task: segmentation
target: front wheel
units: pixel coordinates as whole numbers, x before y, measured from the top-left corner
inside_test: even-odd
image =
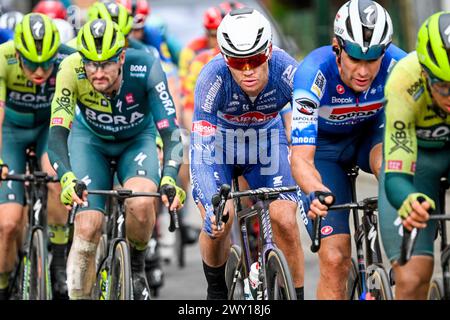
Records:
[[[431,282],[428,293],[427,300],[443,300],[444,298],[444,290],[443,283],[442,279],[438,278],[436,278]]]
[[[367,277],[366,284],[368,293],[370,293],[370,297],[375,300],[393,300],[393,297],[391,288],[389,278],[385,270],[381,267],[377,265],[372,265],[367,268]]]
[[[51,300],[51,290],[49,273],[47,252],[45,244],[43,231],[40,229],[33,230],[30,246],[30,250],[28,255],[24,257],[23,264],[24,265],[22,279],[23,283],[22,290],[22,296],[23,300]]]
[[[353,259],[351,259],[351,267],[349,275],[347,282],[347,296],[349,300],[359,300],[359,298],[362,292],[361,285],[359,279],[359,273],[356,261]]]
[[[238,245],[233,245],[230,250],[227,262],[225,268],[225,279],[228,290],[228,300],[244,300],[244,285],[241,270],[238,270],[241,256],[241,249]]]
[[[111,300],[132,300],[132,292],[131,269],[131,263],[129,249],[127,243],[124,241],[119,241],[115,246],[113,258],[111,266],[111,271],[110,296]]]
[[[296,300],[296,296],[295,289],[289,267],[285,258],[282,252],[277,247],[269,252],[265,268],[265,278],[267,294],[267,300]]]

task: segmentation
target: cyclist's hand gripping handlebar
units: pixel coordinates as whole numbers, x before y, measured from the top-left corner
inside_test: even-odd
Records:
[[[212,202],[214,210],[214,214],[216,218],[217,229],[221,231],[222,223],[222,222],[226,223],[228,220],[229,216],[228,214],[224,216],[223,213],[225,206],[227,200],[231,189],[230,185],[226,184],[223,184],[220,188],[219,194],[215,194],[212,198]]]
[[[321,237],[321,233],[320,235],[322,217],[318,215],[317,215],[315,219],[314,218],[313,226],[312,243],[310,248],[312,252],[316,252],[320,249]],[[335,196],[330,192],[316,191],[315,190],[313,199],[311,202],[315,199],[319,200],[321,204],[325,205],[329,208],[333,204],[335,200]],[[331,203],[326,203],[325,198],[329,196],[332,196],[333,199]]]

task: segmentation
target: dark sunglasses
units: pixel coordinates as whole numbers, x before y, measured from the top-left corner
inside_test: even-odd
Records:
[[[270,50],[265,50],[264,52],[248,57],[242,58],[238,58],[229,56],[225,56],[225,60],[228,66],[234,69],[236,69],[242,71],[246,71],[254,69],[258,67],[264,63],[268,60],[270,54]]]
[[[29,60],[21,55],[20,54],[20,58],[24,66],[25,67],[31,71],[34,72],[39,68],[41,68],[45,71],[49,70],[55,64],[56,60],[56,55],[46,61],[37,63],[30,60]]]

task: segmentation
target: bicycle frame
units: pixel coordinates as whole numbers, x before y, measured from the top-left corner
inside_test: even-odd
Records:
[[[379,239],[377,216],[373,212],[377,210],[377,201],[376,197],[364,199],[361,203],[357,203],[356,186],[356,179],[358,175],[359,168],[356,166],[351,168],[347,175],[350,177],[352,201],[350,204],[336,205],[332,206],[329,210],[351,209],[352,213],[355,233],[353,238],[355,243],[358,266],[358,283],[363,292],[367,292],[366,280],[367,276],[367,266],[376,265],[383,267],[383,263],[381,249]],[[359,210],[363,210],[363,214],[360,220],[359,216]],[[364,246],[363,241],[365,244],[365,254],[364,251]]]
[[[242,278],[248,278],[250,267],[252,263],[252,257],[249,242],[249,236],[247,228],[247,221],[257,215],[260,228],[258,243],[258,262],[260,266],[259,285],[257,291],[257,300],[263,300],[263,284],[266,278],[266,273],[265,266],[269,252],[277,248],[273,239],[273,235],[269,210],[269,203],[277,199],[280,192],[268,193],[256,193],[252,190],[240,192],[231,192],[228,198],[237,200],[240,209],[239,197],[254,195],[258,197],[259,201],[251,207],[235,213],[240,232],[240,239],[242,251],[238,266],[234,275],[234,280],[230,291],[234,291],[237,279],[240,274]],[[295,191],[295,187],[291,188],[285,188],[285,192],[290,192]]]
[[[50,182],[59,182],[58,178],[48,176],[46,172],[38,171],[38,163],[35,156],[28,153],[26,160],[26,166],[30,174],[16,174],[8,175],[7,180],[19,181],[24,183],[26,197],[28,208],[28,225],[25,242],[23,247],[23,251],[19,252],[19,264],[15,270],[12,283],[16,283],[21,268],[21,264],[25,262],[24,269],[24,274],[27,274],[29,265],[28,264],[33,234],[38,229],[42,230],[44,243],[48,244],[47,221],[47,199],[48,191],[46,184]],[[51,286],[48,265],[47,246],[44,246],[45,253],[44,257],[47,261],[45,262],[46,268],[44,271],[48,280],[46,290],[48,299],[51,299]],[[21,295],[24,300],[28,299],[28,279],[24,278],[21,284]]]

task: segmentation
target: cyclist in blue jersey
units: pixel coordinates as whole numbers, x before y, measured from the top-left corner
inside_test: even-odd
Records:
[[[319,252],[320,276],[317,291],[317,299],[346,299],[346,283],[351,261],[351,246],[348,219],[349,211],[334,211],[327,214],[327,206],[319,202],[314,196],[316,191],[333,192],[337,204],[351,201],[351,189],[346,169],[356,164],[363,170],[378,176],[382,160],[382,149],[384,86],[389,72],[396,62],[407,54],[391,44],[393,29],[390,17],[386,10],[376,2],[368,0],[351,0],[344,4],[337,13],[334,24],[334,35],[332,45],[319,48],[310,53],[299,66],[294,77],[292,136],[292,155],[291,159],[292,173],[298,185],[307,196],[300,212],[310,234],[312,229],[311,219],[319,215],[325,217],[322,223],[321,234],[323,241]],[[333,199],[330,195],[326,200],[329,205]]]
[[[13,39],[14,33],[12,30],[0,28],[0,44],[1,44],[8,41]]]
[[[272,45],[272,35],[270,23],[262,14],[251,8],[240,8],[232,11],[224,17],[218,29],[218,42],[221,53],[205,65],[199,76],[195,91],[195,102],[190,144],[191,178],[194,199],[198,206],[203,219],[203,227],[199,240],[205,276],[208,284],[207,299],[227,299],[227,293],[224,272],[230,245],[230,230],[233,219],[233,212],[227,207],[224,214],[229,217],[223,228],[217,229],[211,198],[223,183],[231,184],[233,174],[240,173],[246,178],[251,188],[290,186],[294,184],[288,163],[289,149],[280,111],[290,102],[292,94],[292,78],[297,66],[295,60],[282,50]],[[284,194],[270,205],[275,241],[286,256],[294,281],[298,298],[303,299],[303,254],[296,217],[296,194]]]

